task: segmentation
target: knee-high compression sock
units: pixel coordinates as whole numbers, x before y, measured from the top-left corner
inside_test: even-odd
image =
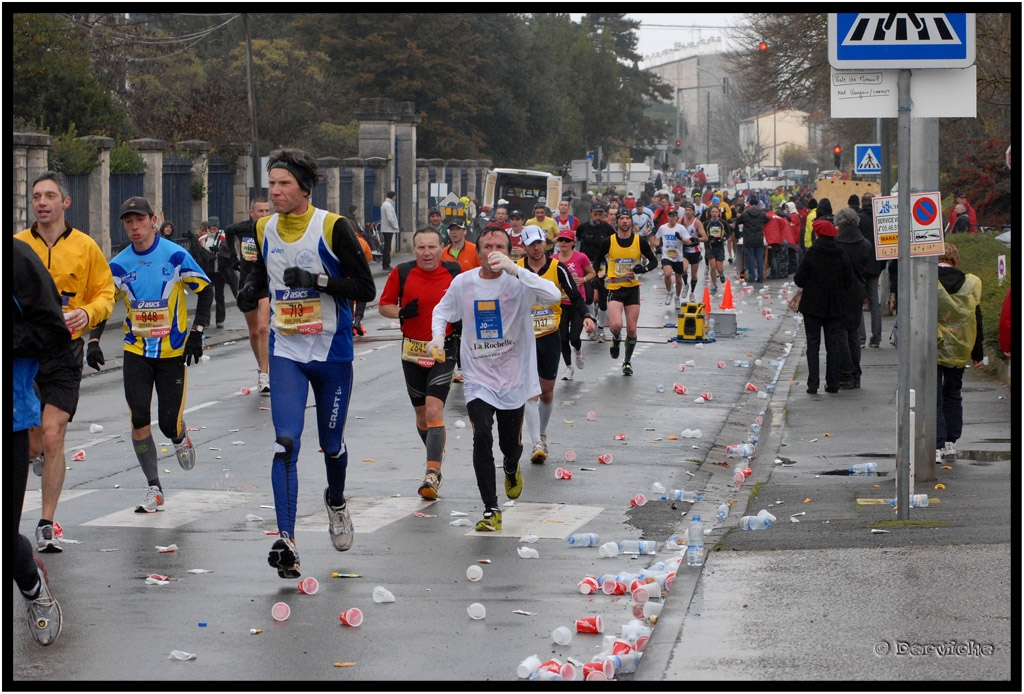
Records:
[[[618,345],[621,341],[621,331],[617,332],[613,332],[611,333],[612,335],[613,345]]]
[[[539,403],[539,429],[542,435],[546,433],[547,427],[550,420],[553,409],[553,402],[545,402],[541,400]]]
[[[690,290],[691,292],[695,292],[695,290],[698,280],[694,279],[691,279],[690,284]]]
[[[344,495],[347,469],[348,456],[346,443],[342,440],[339,452],[332,454],[324,453],[329,493],[332,505],[337,506],[346,504]]]
[[[427,463],[427,469],[440,469],[443,460],[446,437],[446,431],[443,420],[435,422],[428,422],[428,429],[425,436]]]
[[[635,336],[631,337],[627,335],[626,341],[625,354],[625,363],[631,363],[631,357],[635,348],[637,342],[637,338]]]
[[[428,428],[420,428],[417,422],[416,429],[417,427],[417,432],[425,446],[427,444]]]
[[[540,442],[540,426],[539,403],[539,399],[530,399],[525,403],[524,420],[531,439],[535,444]]]
[[[133,440],[133,446],[141,468],[147,480],[148,486],[156,486],[162,489],[159,478],[158,467],[157,450],[151,434],[147,438],[140,440]]]
[[[293,538],[296,514],[298,489],[296,463],[297,453],[294,449],[293,439],[289,437],[279,437],[275,442],[271,474],[276,518],[279,531]]]

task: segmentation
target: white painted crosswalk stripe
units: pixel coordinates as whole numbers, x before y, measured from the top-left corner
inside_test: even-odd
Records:
[[[596,507],[562,504],[517,502],[513,507],[502,507],[502,528],[501,532],[485,533],[489,535],[517,538],[528,535],[535,535],[542,539],[564,539],[605,510],[600,507]],[[481,535],[475,529],[471,529],[466,535]]]
[[[346,498],[356,533],[371,533],[384,526],[411,515],[417,511],[424,511],[437,502],[408,497],[351,497]],[[321,504],[315,513],[298,518],[296,524],[296,536],[304,531],[321,533],[328,531],[327,509]]]
[[[257,513],[261,503],[268,503],[268,494],[204,490],[184,490],[168,492],[165,489],[165,499],[164,510],[156,513],[135,513],[134,509],[142,500],[141,492],[136,502],[127,508],[86,522],[81,525],[90,526],[119,527],[177,528],[200,519],[230,509],[246,506],[254,509],[252,513]],[[273,518],[272,511],[269,518]]]
[[[23,517],[27,511],[34,511],[41,508],[41,490],[26,490],[23,507]],[[61,493],[60,502],[65,503],[76,498],[81,497],[96,491],[87,489],[85,490],[66,490]]]

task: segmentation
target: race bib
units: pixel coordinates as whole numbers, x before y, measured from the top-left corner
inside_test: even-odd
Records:
[[[403,337],[401,356],[402,360],[417,364],[422,367],[427,368],[434,366],[435,360],[428,355],[427,348],[428,342],[414,339],[407,337]]]
[[[243,260],[247,262],[255,262],[257,258],[257,246],[254,238],[248,237],[243,237],[241,241],[241,255]]]
[[[554,312],[550,307],[535,307],[532,311],[533,324],[535,336],[539,337],[554,332],[558,327]]]
[[[679,252],[678,248],[674,247],[665,247],[665,257],[673,261],[678,260],[679,256]]]
[[[321,333],[323,329],[321,301],[319,291],[310,288],[300,289],[275,289],[274,326],[278,333],[284,335]]]
[[[622,277],[629,273],[633,272],[633,269],[637,263],[634,258],[615,258],[616,275]]]
[[[724,229],[719,226],[714,226],[707,229],[711,238],[718,239],[722,238],[724,234]]]
[[[132,326],[132,333],[138,338],[161,338],[170,335],[171,325],[168,299],[158,300],[139,300],[131,302],[129,318]]]

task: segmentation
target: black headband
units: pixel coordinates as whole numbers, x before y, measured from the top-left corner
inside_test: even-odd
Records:
[[[277,160],[268,166],[268,172],[276,168],[283,168],[293,175],[301,189],[307,192],[311,192],[316,183],[314,175],[309,171],[300,169],[287,161],[281,160]]]

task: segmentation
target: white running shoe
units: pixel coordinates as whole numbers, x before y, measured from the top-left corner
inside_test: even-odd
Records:
[[[146,495],[143,502],[135,508],[135,513],[153,513],[157,512],[164,502],[163,494],[159,487],[155,486],[149,486],[146,492]]]
[[[665,305],[669,305],[671,303],[672,299],[672,294],[670,293],[666,293],[665,299],[664,301]]]
[[[681,296],[677,295],[674,298],[674,308],[679,310],[681,302],[680,297]]]
[[[38,567],[39,582],[40,586],[38,596],[33,599],[26,599],[27,605],[27,614],[30,630],[33,637],[40,645],[46,646],[52,644],[57,638],[61,632],[62,624],[62,613],[60,605],[53,596],[49,589],[47,572],[41,560],[35,556]]]
[[[341,506],[330,505],[329,488],[324,489],[324,503],[328,513],[330,538],[336,551],[346,551],[351,548],[354,540],[354,528],[346,502]]]
[[[269,374],[260,372],[258,378],[257,388],[260,394],[270,396],[270,387]]]
[[[44,463],[44,456],[45,455],[41,454],[31,459],[32,469],[35,476],[40,477],[42,476]]]
[[[546,461],[547,455],[544,444],[538,441],[534,446],[532,454],[530,459],[532,464],[542,464]]]
[[[942,451],[942,458],[947,459],[956,459],[958,456],[958,454],[955,442],[947,441]]]
[[[574,377],[574,367],[570,364],[565,367],[565,368],[562,380],[571,381]]]
[[[575,358],[576,368],[583,369],[585,365],[585,361],[581,348],[580,350],[576,350],[575,354]]]
[[[194,447],[187,433],[185,437],[180,443],[174,443],[175,453],[181,468],[185,470],[190,470],[195,466],[196,460],[196,455]]]

